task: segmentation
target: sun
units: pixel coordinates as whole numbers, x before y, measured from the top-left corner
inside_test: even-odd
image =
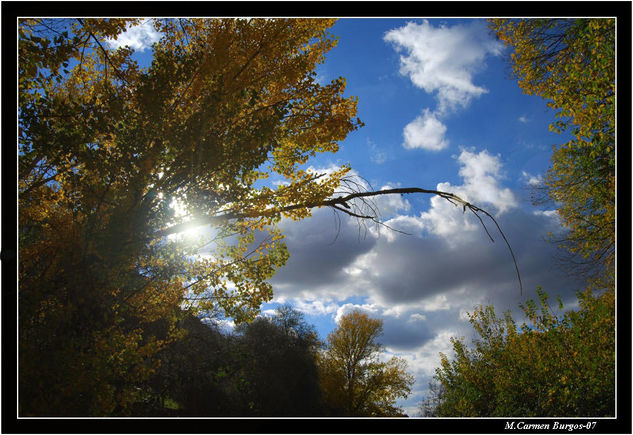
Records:
[[[172,234],[167,237],[171,240],[180,240],[185,239],[189,240],[201,237],[206,233],[204,224],[197,226],[191,226],[177,233]],[[184,222],[187,222],[191,216],[187,211],[185,203],[177,198],[173,198],[169,205],[174,211],[174,218],[185,218]]]

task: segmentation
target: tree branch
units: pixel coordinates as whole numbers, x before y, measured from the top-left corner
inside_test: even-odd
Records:
[[[461,205],[464,210],[468,209],[478,218],[491,241],[495,242],[478,213],[482,213],[489,217],[497,228],[509,250],[515,267],[520,288],[522,295],[522,283],[518,266],[515,255],[504,233],[495,218],[488,212],[466,201],[452,193],[414,187],[407,188],[397,188],[374,191],[358,191],[319,202],[299,204],[278,208],[272,208],[255,214],[251,213],[227,212],[219,215],[199,217],[188,222],[179,224],[157,231],[152,235],[152,239],[164,237],[173,234],[195,227],[207,225],[221,225],[233,220],[277,216],[281,215],[282,213],[298,209],[308,209],[328,207],[360,219],[364,219],[389,227],[378,219],[376,215],[370,215],[357,213],[351,210],[350,201],[359,198],[370,198],[384,195],[421,193],[437,195],[457,206]],[[378,211],[372,208],[372,212]]]

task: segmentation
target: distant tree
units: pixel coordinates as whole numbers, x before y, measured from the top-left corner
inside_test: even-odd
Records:
[[[491,28],[504,43],[512,49],[511,60],[514,75],[524,93],[541,96],[548,101],[548,106],[556,110],[556,121],[550,125],[550,129],[557,132],[569,131],[573,138],[569,141],[554,148],[552,164],[545,180],[547,192],[558,208],[558,214],[569,233],[561,239],[554,238],[573,255],[573,262],[592,280],[595,287],[614,286],[615,246],[615,103],[616,94],[615,71],[615,19],[591,19],[494,19],[490,21]]]
[[[443,354],[441,367],[436,370],[436,380],[441,386],[439,401],[432,412],[438,416],[536,416],[547,417],[613,416],[615,412],[615,293],[611,289],[598,296],[589,289],[579,295],[580,309],[556,315],[549,306],[546,293],[539,289],[540,310],[532,299],[521,307],[529,320],[518,329],[509,312],[501,319],[496,316],[493,307],[478,307],[469,318],[478,335],[471,349],[462,340],[452,339],[454,356],[451,361]],[[559,299],[559,310],[563,308]]]
[[[354,311],[342,317],[336,329],[328,335],[327,343],[319,361],[321,385],[325,401],[331,414],[351,416],[404,416],[402,409],[395,406],[396,398],[407,397],[414,381],[414,377],[406,372],[407,364],[402,358],[393,357],[386,362],[379,360],[384,348],[377,340],[382,333],[382,320],[374,319],[359,311]]]
[[[240,374],[244,381],[242,407],[239,413],[248,416],[314,416],[323,415],[321,397],[316,360],[319,343],[318,336],[314,328],[305,321],[302,314],[285,304],[271,317],[260,317],[252,322],[238,325],[233,339],[234,351],[238,358]]]
[[[442,403],[444,392],[444,387],[434,378],[429,384],[429,393],[423,400],[420,404],[419,407],[420,416],[425,417],[438,417],[437,412],[438,407],[440,403]]]

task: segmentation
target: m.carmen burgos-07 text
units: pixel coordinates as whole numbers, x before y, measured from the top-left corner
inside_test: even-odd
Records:
[[[552,423],[533,423],[521,421],[517,422],[513,421],[506,421],[505,430],[559,430],[564,431],[589,430],[595,429],[597,422],[595,421],[590,421],[584,424],[580,423],[563,423],[556,421]]]

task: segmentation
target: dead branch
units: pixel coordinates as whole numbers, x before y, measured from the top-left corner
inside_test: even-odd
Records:
[[[337,193],[341,195],[320,202],[297,204],[284,207],[271,209],[260,212],[255,217],[252,213],[234,212],[230,211],[219,215],[199,217],[188,222],[172,226],[155,232],[152,238],[159,238],[178,233],[190,228],[207,225],[222,225],[232,220],[247,219],[262,217],[279,216],[286,212],[298,209],[309,209],[327,207],[363,221],[370,221],[394,231],[403,232],[390,227],[380,220],[378,208],[367,199],[385,195],[401,195],[419,193],[436,195],[447,200],[453,204],[471,212],[478,218],[490,240],[494,242],[493,238],[480,215],[481,213],[487,216],[496,226],[510,252],[515,268],[520,289],[522,295],[522,283],[518,266],[515,255],[504,233],[496,220],[489,212],[466,201],[452,193],[435,190],[412,187],[365,191],[361,185],[349,179],[345,181],[349,191]],[[361,205],[354,203],[357,199],[361,201]]]

